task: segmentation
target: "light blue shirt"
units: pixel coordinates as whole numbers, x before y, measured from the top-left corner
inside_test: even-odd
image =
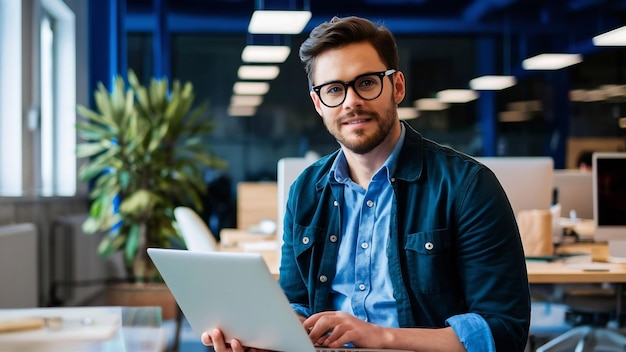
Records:
[[[393,288],[388,268],[388,260],[386,250],[391,218],[391,206],[395,200],[390,178],[396,167],[399,153],[404,142],[405,128],[402,124],[402,131],[398,142],[389,157],[380,169],[374,174],[367,190],[351,180],[345,156],[341,150],[330,170],[331,182],[337,182],[344,185],[344,204],[352,204],[342,208],[342,234],[338,257],[336,274],[331,287],[331,295],[334,309],[351,314],[362,320],[385,327],[399,327],[396,301],[393,296]],[[495,352],[495,346],[489,326],[481,316],[475,313],[466,313],[448,318],[445,323],[452,327],[467,351]],[[312,314],[309,309],[300,305],[291,304],[297,313],[307,317]]]

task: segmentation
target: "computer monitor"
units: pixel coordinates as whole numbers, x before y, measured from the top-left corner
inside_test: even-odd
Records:
[[[592,165],[594,220],[595,224],[594,241],[607,241],[609,246],[609,261],[614,262],[626,263],[626,152],[595,152],[593,156],[593,167]]]
[[[575,169],[560,169],[554,170],[553,179],[553,185],[557,195],[557,200],[561,207],[561,212],[560,216],[568,218],[575,212],[575,217],[579,219],[593,219],[593,198],[592,173]]]
[[[477,157],[476,159],[494,172],[506,193],[513,210],[516,215],[523,210],[532,210],[539,209],[548,210],[551,206],[553,187],[553,171],[554,165],[552,157]]]
[[[284,224],[283,224],[289,190],[291,186],[304,169],[320,158],[316,156],[309,156],[307,157],[288,157],[280,159],[277,164],[278,207],[277,222],[277,239],[280,245],[278,247],[278,259],[280,263],[283,230]]]

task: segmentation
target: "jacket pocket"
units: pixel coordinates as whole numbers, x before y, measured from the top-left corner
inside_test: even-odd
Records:
[[[294,253],[296,257],[300,257],[304,253],[310,251],[318,240],[323,239],[326,235],[327,229],[311,226],[303,226],[297,225],[293,237],[293,241]]]
[[[451,258],[451,242],[448,229],[439,229],[437,230],[408,234],[406,238],[406,242],[404,247],[407,259],[408,275],[412,289],[416,292],[425,293],[438,293],[450,289],[453,285],[451,280],[456,280],[456,275],[453,271],[453,266],[454,258]]]

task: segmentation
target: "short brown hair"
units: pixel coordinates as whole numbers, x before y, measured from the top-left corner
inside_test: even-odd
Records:
[[[334,17],[328,22],[324,22],[313,29],[309,36],[302,44],[299,51],[300,59],[304,66],[310,85],[313,85],[313,75],[315,67],[315,59],[322,53],[328,50],[342,47],[353,43],[368,42],[376,49],[380,58],[386,66],[388,68],[399,70],[399,62],[396,42],[392,33],[384,26],[377,26],[369,20],[357,17],[348,17],[344,18]]]

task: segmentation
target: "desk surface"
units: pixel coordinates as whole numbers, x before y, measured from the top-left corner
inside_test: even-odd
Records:
[[[567,253],[586,253],[590,255],[581,261],[555,261],[551,262],[537,261],[527,261],[529,283],[626,283],[626,264],[614,264],[605,262],[608,255],[608,248],[606,243],[575,243],[558,247],[556,252],[560,254]],[[240,245],[245,241],[276,240],[271,236],[262,236],[247,233],[241,230],[234,230],[226,234],[230,247],[221,249],[228,251],[241,251],[245,249]],[[267,250],[247,250],[260,253],[263,257],[270,271],[277,278],[279,274],[279,249]]]
[[[163,350],[164,337],[161,325],[162,318],[160,307],[54,307],[44,308],[0,309],[0,322],[17,322],[30,319],[56,318],[54,327],[43,325],[34,326],[30,329],[0,333],[0,344],[2,351],[7,350],[37,352],[78,352],[101,351],[122,351],[155,352]]]
[[[530,283],[622,283],[626,283],[626,265],[622,264],[616,264],[589,262],[568,263],[559,261],[555,262],[541,262],[527,261],[528,278]]]

